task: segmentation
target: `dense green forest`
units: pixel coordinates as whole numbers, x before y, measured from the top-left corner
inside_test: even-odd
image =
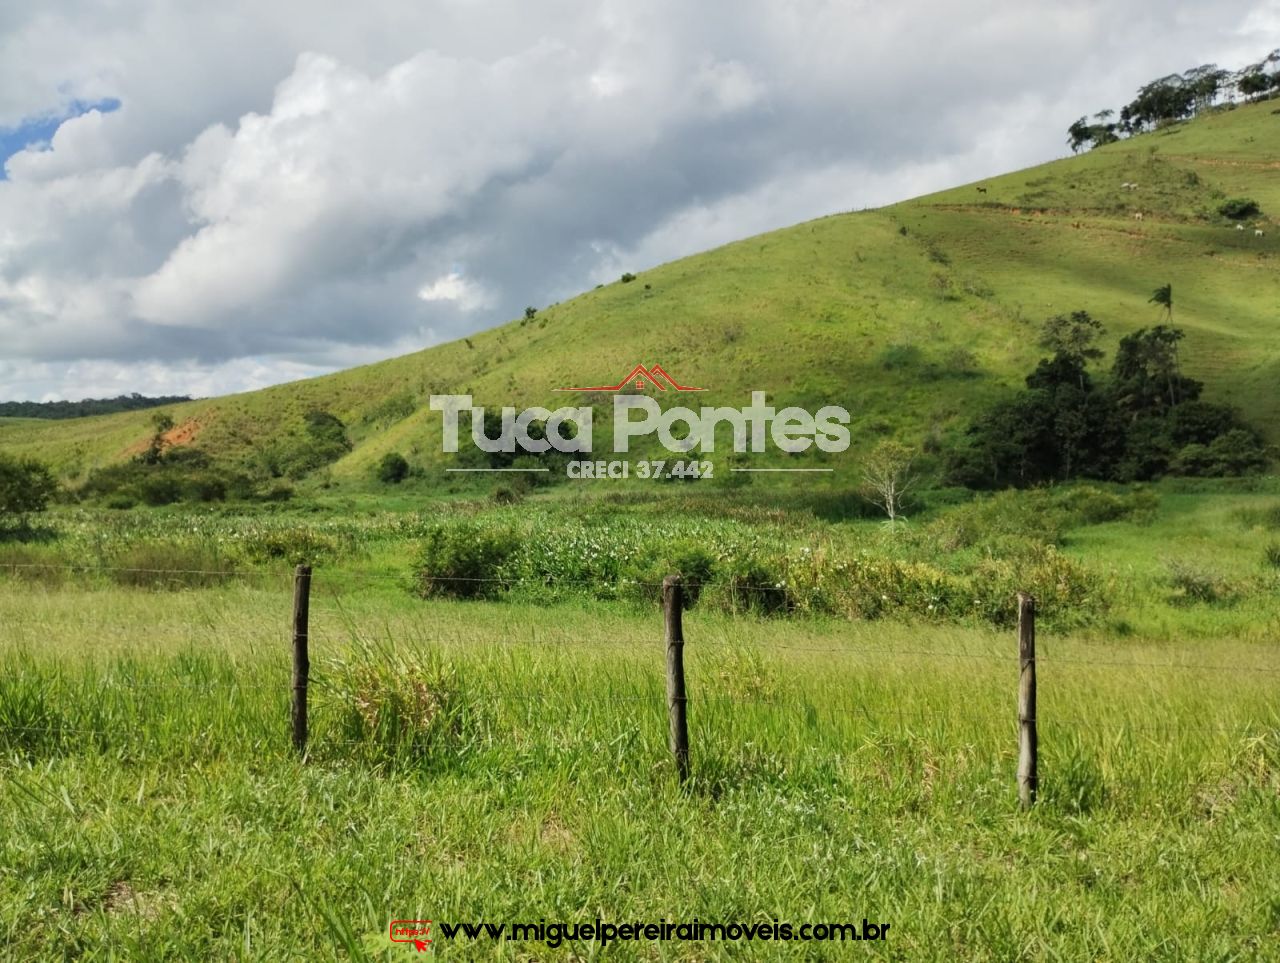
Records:
[[[149,397],[135,393],[103,399],[85,399],[78,401],[61,400],[44,402],[22,401],[0,402],[0,417],[37,418],[55,420],[76,418],[130,411],[142,410],[192,400],[191,396],[165,396]]]

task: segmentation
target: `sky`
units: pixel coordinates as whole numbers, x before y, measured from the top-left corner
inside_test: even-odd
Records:
[[[1066,127],[1080,115],[1123,104],[1150,79],[1205,63],[1242,67],[1280,45],[1280,0],[1001,2],[826,0],[596,0],[374,0],[321,7],[312,0],[226,0],[212,5],[159,0],[0,3],[0,400],[99,397],[124,393],[214,395],[260,387],[413,351],[504,322],[617,277],[749,235],[830,213],[874,206],[1065,155]]]

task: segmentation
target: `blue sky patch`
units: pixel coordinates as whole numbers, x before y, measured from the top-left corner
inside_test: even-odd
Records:
[[[12,127],[0,127],[0,180],[8,179],[3,164],[14,154],[30,146],[48,144],[58,128],[64,121],[84,114],[92,110],[108,113],[117,110],[122,102],[114,97],[95,101],[73,100],[59,112],[24,119],[21,123]]]

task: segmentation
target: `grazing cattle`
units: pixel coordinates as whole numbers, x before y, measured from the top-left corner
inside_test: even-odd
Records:
[[[1121,188],[1127,190],[1132,186],[1130,182],[1124,182],[1121,184]]]
[[[1141,212],[1135,212],[1133,215],[1134,220],[1139,221],[1143,221],[1145,215]]]
[[[976,188],[977,192],[983,194],[987,194],[987,188],[980,186]]]
[[[1241,224],[1236,224],[1234,228],[1238,231],[1243,231],[1245,227]]]
[[[1261,229],[1255,229],[1254,236],[1259,238],[1264,236],[1264,231]]]

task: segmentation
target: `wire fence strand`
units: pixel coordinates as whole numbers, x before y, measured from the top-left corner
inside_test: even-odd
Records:
[[[918,707],[906,714],[901,707],[889,722],[857,703],[831,699],[827,693],[702,691],[687,700],[694,708],[728,704],[749,705],[810,717],[815,714],[848,714],[880,730],[896,721],[897,728],[990,725],[997,719],[1017,722],[1012,711],[963,712],[956,704]],[[848,658],[956,660],[1012,667],[1017,664],[1016,653],[946,651],[926,648],[858,644],[798,644],[721,636],[688,641],[686,650],[695,658],[699,650],[743,650],[755,653],[801,653]],[[574,586],[607,587],[598,580],[548,577],[453,577],[332,569],[316,578],[332,608],[315,607],[318,613],[338,616],[341,631],[331,633],[323,626],[314,627],[311,640],[328,645],[345,634],[349,641],[361,639],[356,619],[337,590],[344,580],[429,585],[436,581],[545,587]],[[562,637],[495,633],[464,637],[423,636],[408,629],[386,628],[397,655],[406,653],[393,638],[398,633],[408,637],[407,655],[415,654],[410,646],[491,648],[496,647],[535,647],[636,652],[656,651],[662,641],[657,630],[651,637]],[[1042,699],[1038,725],[1086,730],[1162,733],[1197,732],[1255,738],[1276,732],[1278,719],[1211,725],[1054,715],[1051,701]],[[53,570],[77,573],[154,577],[158,581],[197,578],[258,580],[285,588],[293,582],[294,572],[274,569],[116,567],[107,565],[0,562],[0,571]],[[108,674],[93,683],[100,690],[200,692],[277,691],[285,700],[290,686],[283,660],[279,679],[204,678],[140,679]],[[666,701],[655,678],[652,691],[631,693],[603,692],[567,700],[561,695],[480,689],[476,695],[503,704],[586,710],[609,706],[666,708]],[[1093,659],[1042,653],[1035,661],[1042,667],[1077,666],[1117,670],[1163,670],[1280,675],[1280,666],[1111,658]],[[35,726],[0,719],[0,739],[10,740],[14,734],[83,735],[128,741],[130,732],[68,726]],[[337,676],[348,664],[332,656],[318,661],[309,690],[320,708],[342,694],[342,680]],[[186,642],[241,633],[203,620],[169,637]],[[82,624],[145,634],[145,642],[158,643],[163,635],[128,622],[110,622],[89,618]],[[606,586],[661,589],[663,583],[621,579]],[[260,634],[252,642],[267,646],[287,636],[283,611],[279,636]],[[735,586],[746,591],[784,591],[788,585],[780,583]],[[4,666],[8,682],[26,678],[25,664]],[[9,634],[43,625],[18,621],[6,623]],[[325,744],[333,740],[318,732]]]

